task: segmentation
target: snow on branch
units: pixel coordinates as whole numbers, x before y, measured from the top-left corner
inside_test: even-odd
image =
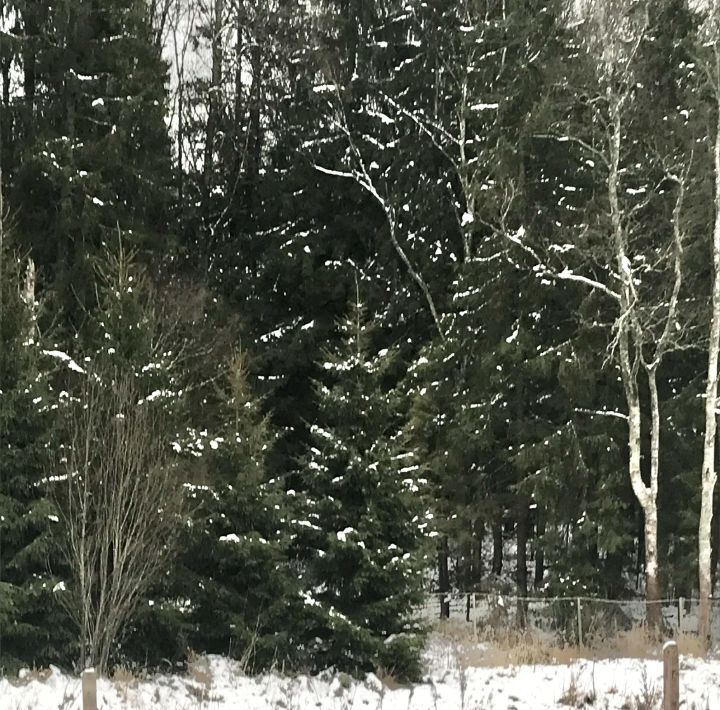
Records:
[[[585,414],[592,416],[603,416],[616,418],[621,419],[627,421],[628,418],[627,415],[621,412],[609,410],[596,410],[584,408],[574,408],[573,412]]]
[[[67,364],[68,369],[81,374],[86,374],[85,370],[79,365],[65,352],[57,350],[43,350],[43,354],[61,361]]]
[[[373,198],[380,205],[386,218],[393,247],[424,296],[433,319],[436,328],[442,340],[446,338],[442,328],[433,297],[423,277],[413,265],[397,237],[397,219],[394,208],[389,199],[382,196],[379,191],[367,168],[362,154],[348,128],[349,124],[346,117],[339,92],[336,87],[336,101],[329,106],[337,115],[333,122],[346,137],[350,151],[355,163],[356,167],[348,170],[336,170],[313,163],[314,168],[320,172],[329,175],[346,179],[352,179]]]
[[[577,274],[566,266],[560,271],[555,270],[544,260],[539,255],[532,247],[524,242],[522,238],[525,234],[525,228],[522,226],[513,232],[509,230],[503,229],[501,231],[508,240],[519,247],[526,253],[531,256],[540,270],[540,274],[556,281],[566,281],[580,283],[592,289],[597,290],[617,301],[620,301],[620,295],[605,284],[595,279],[579,274]]]

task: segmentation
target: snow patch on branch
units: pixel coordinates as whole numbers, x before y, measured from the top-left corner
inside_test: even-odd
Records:
[[[86,374],[85,370],[75,362],[75,360],[66,353],[58,350],[43,350],[43,354],[61,361],[67,364],[68,369],[82,374]]]

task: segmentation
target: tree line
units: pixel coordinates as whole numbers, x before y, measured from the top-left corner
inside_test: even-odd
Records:
[[[682,0],[588,2],[483,0],[405,2],[244,0],[7,0],[1,5],[0,196],[0,667],[180,662],[192,651],[228,653],[259,669],[275,664],[317,670],[332,665],[354,673],[380,667],[410,676],[418,672],[423,629],[412,616],[428,589],[648,598],[648,623],[661,624],[659,598],[700,596],[700,635],[708,640],[720,541],[715,469],[720,315],[720,35],[716,5],[697,8]]]

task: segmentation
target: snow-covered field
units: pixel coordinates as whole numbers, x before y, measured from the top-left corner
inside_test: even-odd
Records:
[[[98,701],[100,710],[161,708],[165,710],[205,709],[228,710],[456,710],[538,710],[580,707],[613,710],[648,710],[661,707],[662,666],[659,660],[616,659],[610,660],[579,660],[563,665],[530,665],[503,667],[475,666],[459,660],[456,646],[434,638],[427,654],[428,672],[424,682],[406,688],[370,675],[363,681],[355,681],[342,674],[288,677],[275,674],[246,677],[235,662],[215,656],[197,659],[184,676],[159,676],[142,681],[128,675],[112,681],[100,680],[98,684]],[[44,673],[26,673],[23,678],[0,681],[0,710],[38,710],[43,709],[80,710],[79,681],[55,670]],[[702,660],[686,657],[681,659],[681,708],[700,710],[720,709],[720,660]]]

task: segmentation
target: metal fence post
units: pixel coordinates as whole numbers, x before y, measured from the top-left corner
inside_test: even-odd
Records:
[[[679,660],[677,643],[674,641],[667,641],[663,647],[663,710],[678,710],[679,706]]]
[[[583,638],[582,615],[582,609],[581,600],[579,597],[576,599],[577,611],[578,639],[578,645],[581,646],[583,645]]]
[[[682,627],[684,614],[684,610],[685,598],[681,596],[678,601],[678,632],[682,631]]]
[[[84,670],[81,677],[82,691],[82,710],[97,710],[97,682],[95,670],[91,668]]]

